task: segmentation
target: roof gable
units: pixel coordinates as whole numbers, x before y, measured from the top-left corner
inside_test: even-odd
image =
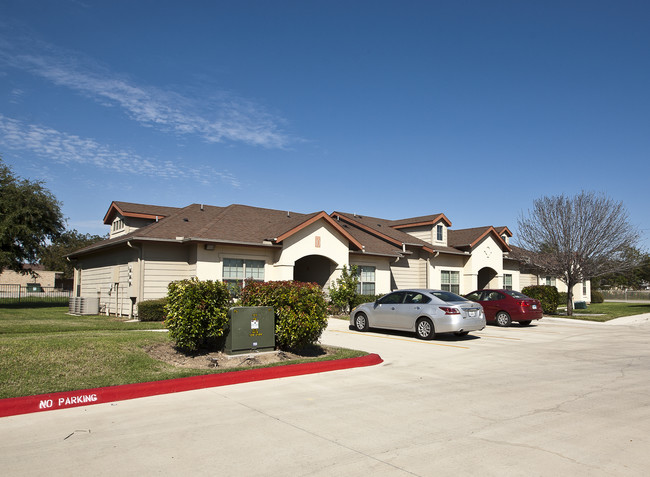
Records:
[[[175,212],[179,208],[134,203],[113,201],[105,215],[103,223],[107,225],[112,223],[116,215],[120,215],[124,217],[142,218],[154,220],[166,217]]]
[[[406,244],[419,246],[429,252],[433,252],[432,245],[406,233],[396,229],[391,226],[391,221],[374,217],[361,216],[354,214],[350,214],[339,212],[333,212],[330,216],[346,222],[358,228],[367,233],[392,244],[397,247],[401,248]]]
[[[322,211],[306,220],[300,224],[276,238],[276,242],[280,242],[296,233],[315,222],[322,219],[333,227],[358,249],[362,251],[363,247],[359,241],[355,238],[339,224],[323,211]]]
[[[501,236],[494,227],[490,226],[482,227],[454,230],[448,230],[448,242],[450,246],[460,249],[471,249],[478,245],[482,240],[488,236],[492,236],[501,247],[503,251],[511,251],[510,247],[505,242]]]
[[[442,221],[446,224],[447,228],[451,226],[451,222],[443,213],[437,214],[417,217],[390,221],[392,228],[399,229],[429,225],[433,226]]]

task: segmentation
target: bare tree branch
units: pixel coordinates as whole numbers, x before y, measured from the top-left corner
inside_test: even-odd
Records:
[[[572,288],[581,281],[610,273],[628,270],[638,265],[638,259],[627,251],[636,245],[640,236],[638,230],[630,224],[628,214],[622,202],[617,202],[602,194],[584,191],[573,197],[563,196],[543,197],[534,201],[532,209],[525,214],[521,213],[518,219],[518,233],[516,244],[519,248],[513,253],[513,257],[521,260],[540,271],[558,278],[568,286],[567,313],[572,314]]]

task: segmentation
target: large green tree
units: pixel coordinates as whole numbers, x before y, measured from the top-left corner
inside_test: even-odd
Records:
[[[23,264],[33,264],[37,262],[39,252],[46,243],[57,239],[64,230],[64,220],[59,203],[53,195],[44,187],[42,182],[19,178],[13,172],[0,158],[0,270],[9,269],[19,272],[23,271]]]
[[[628,253],[632,256],[639,262],[638,266],[629,270],[621,272],[607,274],[603,276],[594,283],[592,281],[592,288],[596,286],[604,288],[612,288],[610,287],[629,289],[639,289],[650,282],[650,254],[641,251],[637,249],[630,249]]]
[[[65,258],[66,255],[84,247],[91,245],[108,237],[106,236],[87,234],[83,234],[74,229],[64,232],[50,243],[42,247],[39,255],[40,263],[48,270],[63,272],[63,278],[73,278],[74,269],[74,265]]]
[[[540,198],[534,201],[533,208],[526,214],[521,214],[518,220],[518,244],[521,248],[516,250],[515,256],[542,272],[561,279],[568,286],[567,313],[572,316],[573,306],[573,287],[580,282],[614,272],[623,272],[639,265],[638,256],[629,252],[634,249],[639,239],[639,232],[630,222],[624,205],[602,194],[584,191],[574,196],[564,195]]]

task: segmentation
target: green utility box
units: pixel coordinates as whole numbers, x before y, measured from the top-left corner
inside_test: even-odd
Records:
[[[226,354],[240,354],[258,351],[273,351],[275,348],[275,319],[273,307],[233,307],[228,310],[229,327],[224,350]]]
[[[576,301],[574,304],[574,309],[587,309],[587,303],[584,301]]]

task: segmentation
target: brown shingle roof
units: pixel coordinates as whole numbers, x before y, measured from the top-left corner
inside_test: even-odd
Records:
[[[435,245],[417,238],[399,229],[420,225],[433,225],[441,220],[450,223],[443,213],[398,220],[389,220],[334,211],[330,216],[321,211],[307,214],[235,204],[223,207],[194,204],[182,208],[157,206],[116,201],[112,203],[105,217],[105,223],[111,223],[115,213],[133,217],[159,218],[159,220],[130,233],[94,244],[70,254],[71,257],[134,240],[146,240],[215,242],[270,246],[280,242],[314,221],[325,220],[350,241],[352,251],[356,250],[376,255],[401,256],[403,244],[419,247],[429,252],[463,254],[492,232],[507,252],[508,247],[493,226],[448,231],[448,246]],[[499,230],[508,230],[504,226]]]
[[[361,230],[364,235],[359,237],[360,242],[364,244],[367,252],[373,251],[366,243],[373,243],[369,237],[388,243],[392,247],[397,250],[396,255],[401,254],[402,244],[419,246],[429,252],[438,252],[454,254],[464,254],[464,252],[453,247],[433,244],[417,238],[407,233],[395,228],[395,224],[400,227],[405,224],[432,224],[438,222],[443,214],[439,214],[430,216],[423,216],[427,218],[438,218],[434,221],[430,221],[426,222],[420,219],[424,217],[417,217],[413,219],[393,220],[389,220],[340,212],[334,212],[331,215],[351,224],[353,229]]]
[[[118,213],[126,217],[137,217],[154,219],[157,217],[162,218],[170,215],[179,208],[134,203],[117,201],[113,201],[104,218],[104,224],[110,224],[114,219],[116,214]]]
[[[455,230],[448,230],[448,245],[463,250],[469,249],[475,246],[485,237],[493,233],[493,235],[504,251],[509,251],[509,247],[503,240],[498,232],[491,226],[486,226],[484,227],[480,227]]]
[[[390,221],[391,222],[391,226],[398,229],[423,225],[433,225],[441,221],[444,221],[448,227],[451,226],[451,222],[449,220],[444,214],[440,213],[441,214],[436,214],[403,219]]]
[[[127,234],[97,243],[74,252],[71,257],[131,240],[155,240],[172,241],[176,240],[233,243],[256,245],[270,245],[275,242],[279,242],[296,232],[308,224],[321,218],[327,221],[351,242],[353,247],[361,249],[362,245],[351,235],[324,212],[306,214],[234,204],[226,207],[219,207],[194,204],[183,208],[168,208],[171,213],[165,218]]]

